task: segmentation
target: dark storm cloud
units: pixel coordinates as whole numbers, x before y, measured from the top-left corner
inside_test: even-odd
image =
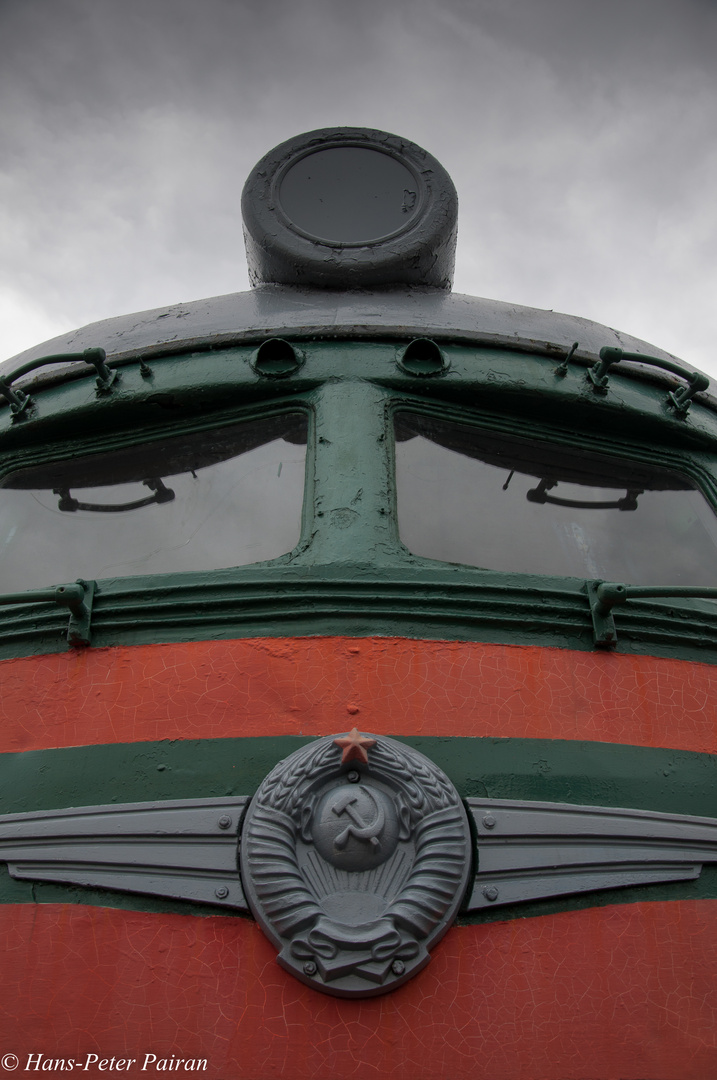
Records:
[[[9,326],[33,322],[15,348],[84,321],[139,308],[247,287],[238,206],[242,182],[255,161],[272,145],[300,131],[338,123],[382,127],[424,144],[453,174],[462,204],[456,289],[582,314],[620,327],[707,365],[715,278],[716,86],[717,7],[697,0],[375,0],[275,0],[273,4],[220,0],[6,0],[0,6],[4,61],[0,69],[3,217],[6,244],[0,276]]]
[[[466,20],[476,22],[487,32],[510,41],[557,64],[566,73],[595,82],[602,75],[635,80],[659,78],[685,65],[701,65],[711,73],[714,69],[714,39],[717,28],[717,7],[713,0],[603,0],[598,3],[581,3],[574,0],[538,0],[530,4],[522,0],[487,0],[478,4],[471,0],[450,0],[448,6]]]

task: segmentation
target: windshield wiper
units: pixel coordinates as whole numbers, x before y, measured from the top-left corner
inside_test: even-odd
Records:
[[[175,492],[165,486],[161,478],[154,478],[141,481],[144,485],[155,493],[151,496],[125,503],[111,504],[98,504],[79,501],[71,495],[70,489],[65,487],[53,489],[53,494],[59,495],[58,510],[65,512],[75,512],[79,510],[90,512],[121,512],[133,510],[149,505],[165,503],[173,501],[175,497]]]
[[[526,494],[527,501],[539,504],[547,504],[571,508],[588,509],[617,509],[621,511],[632,511],[637,509],[638,505],[637,499],[639,495],[643,494],[644,489],[627,489],[625,496],[617,500],[601,501],[578,500],[563,498],[547,494],[549,490],[556,487],[558,482],[542,478],[536,488],[530,489]],[[506,483],[504,490],[508,487]]]

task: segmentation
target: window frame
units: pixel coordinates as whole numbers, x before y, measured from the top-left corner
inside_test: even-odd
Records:
[[[610,432],[578,432],[530,417],[530,429],[526,430],[526,421],[516,413],[488,412],[477,407],[464,406],[402,394],[393,397],[387,412],[391,458],[394,537],[404,554],[421,564],[450,566],[484,574],[508,573],[516,577],[524,576],[532,581],[543,576],[554,579],[556,575],[519,571],[496,571],[466,563],[455,563],[416,554],[406,546],[400,536],[398,518],[398,487],[396,469],[396,415],[403,412],[412,412],[446,423],[452,423],[475,428],[490,434],[503,435],[529,441],[549,443],[558,448],[575,449],[585,453],[633,461],[637,464],[675,473],[690,481],[717,517],[717,454],[708,455],[703,451],[668,448],[637,438],[627,440]],[[587,581],[591,579],[572,575],[557,575],[569,580]],[[712,469],[696,458],[697,453],[703,458],[711,457]]]
[[[310,533],[313,510],[313,488],[312,484],[315,441],[315,422],[314,411],[305,396],[254,402],[249,405],[214,411],[205,416],[177,420],[169,419],[164,424],[132,429],[126,424],[109,434],[58,442],[56,438],[39,441],[34,446],[0,454],[0,491],[4,490],[4,481],[13,474],[85,457],[98,457],[134,447],[158,444],[185,436],[212,432],[250,422],[257,422],[300,412],[306,417],[307,435],[303,490],[298,540],[291,550],[271,559],[214,569],[151,571],[146,574],[120,575],[121,580],[161,580],[165,578],[204,576],[223,571],[241,571],[247,568],[286,563],[304,546]],[[97,579],[98,583],[113,580],[116,575]],[[68,426],[72,424],[72,413],[65,418]]]

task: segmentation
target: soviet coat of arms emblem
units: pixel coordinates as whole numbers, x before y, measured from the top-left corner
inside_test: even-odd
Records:
[[[243,795],[74,807],[0,815],[0,858],[14,878],[124,891],[211,904],[235,913],[251,911],[278,949],[284,969],[319,991],[342,997],[369,997],[395,989],[427,965],[431,948],[448,929],[462,904],[467,915],[493,907],[511,907],[520,903],[626,886],[695,880],[706,863],[717,863],[717,820],[636,809],[492,798],[467,798],[464,806],[447,776],[427,757],[390,738],[362,735],[355,729],[347,735],[316,740],[285,759],[266,777],[253,799]]]
[[[362,737],[355,729],[345,737],[321,739],[286,758],[267,776],[249,807],[242,834],[241,869],[246,896],[253,913],[278,950],[280,964],[310,986],[338,996],[365,997],[384,993],[407,981],[429,962],[429,949],[450,926],[461,903],[471,874],[471,838],[465,809],[451,782],[431,760],[391,739]]]

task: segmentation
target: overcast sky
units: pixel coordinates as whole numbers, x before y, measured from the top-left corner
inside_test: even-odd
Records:
[[[239,209],[240,190],[251,167],[270,147],[299,132],[332,125],[376,127],[407,137],[436,155],[454,178],[461,204],[455,290],[590,317],[652,342],[717,376],[717,353],[712,342],[717,290],[717,0],[0,0],[0,161],[2,249],[0,257],[0,361],[55,334],[104,317],[248,288]]]

